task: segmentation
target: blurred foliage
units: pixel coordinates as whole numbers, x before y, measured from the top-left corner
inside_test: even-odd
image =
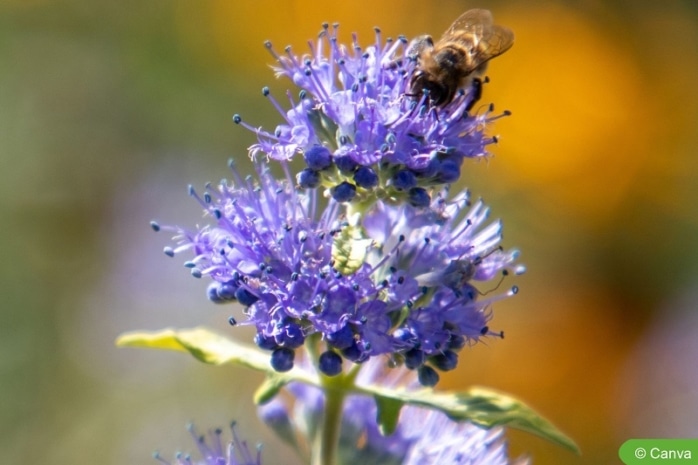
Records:
[[[241,113],[251,124],[273,127],[280,117],[259,93],[264,84],[280,95],[290,83],[275,80],[267,66],[273,62],[261,45],[265,39],[302,50],[323,21],[339,21],[345,39],[355,30],[364,44],[373,39],[372,27],[379,24],[386,35],[440,33],[463,10],[484,5],[517,34],[515,48],[493,61],[484,100],[514,112],[492,128],[502,138],[493,158],[464,168],[464,183],[493,206],[493,215],[504,218],[508,244],[520,247],[530,272],[519,280],[520,296],[496,306],[493,328],[506,330],[507,339],[476,346],[462,353],[462,368],[444,377],[444,389],[482,384],[514,394],[544,414],[578,442],[584,455],[578,457],[529,436],[510,433],[514,453],[530,452],[537,464],[597,464],[615,460],[619,445],[632,435],[662,435],[661,425],[643,423],[661,404],[669,422],[688,401],[698,405],[698,386],[689,382],[681,392],[652,378],[653,391],[643,387],[643,367],[664,367],[689,357],[654,358],[653,351],[641,350],[646,341],[672,340],[672,329],[695,323],[693,304],[673,304],[698,284],[698,158],[694,154],[698,139],[698,9],[693,2],[494,1],[481,5],[452,0],[429,4],[422,1],[329,3],[307,0],[284,2],[242,0],[119,2],[13,0],[0,3],[0,244],[1,264],[0,387],[1,449],[7,463],[85,464],[150,463],[150,451],[192,448],[183,425],[191,418],[203,429],[237,419],[250,441],[263,441],[269,464],[289,455],[257,422],[250,400],[257,376],[245,371],[212,369],[165,354],[144,354],[113,348],[113,338],[123,330],[206,324],[223,328],[230,309],[210,306],[203,297],[204,286],[159,252],[166,238],[148,231],[149,218],[194,225],[200,216],[186,195],[186,186],[225,177],[225,160],[231,156],[243,163],[253,136],[231,123],[232,113]],[[675,421],[673,434],[692,436]]]

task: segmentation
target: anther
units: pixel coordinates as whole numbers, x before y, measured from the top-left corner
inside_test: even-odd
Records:
[[[269,95],[270,94],[270,90],[269,87],[266,86],[262,88],[262,93],[265,97]]]
[[[242,121],[242,119],[240,115],[239,114],[235,114],[233,117],[233,122],[236,124],[240,124]]]
[[[158,232],[160,231],[160,227],[158,223],[154,221],[151,221],[150,224],[151,228],[156,232]]]

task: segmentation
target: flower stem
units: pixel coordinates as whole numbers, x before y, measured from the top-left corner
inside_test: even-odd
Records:
[[[343,387],[343,383],[335,378],[330,378],[322,375],[322,381],[325,398],[325,406],[323,420],[321,426],[317,432],[313,449],[313,454],[312,465],[335,465],[341,427],[342,409],[345,396],[345,391]],[[345,378],[341,375],[336,378]]]

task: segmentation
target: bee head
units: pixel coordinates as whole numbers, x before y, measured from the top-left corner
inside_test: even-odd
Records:
[[[411,79],[410,88],[410,93],[415,97],[419,98],[425,92],[431,104],[437,106],[441,105],[447,102],[449,94],[449,89],[431,74],[422,69],[418,69],[414,73]]]

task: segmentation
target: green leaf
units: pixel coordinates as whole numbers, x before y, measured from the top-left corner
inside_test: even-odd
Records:
[[[579,452],[577,445],[548,421],[518,399],[486,388],[476,387],[460,392],[435,391],[431,389],[409,391],[403,388],[389,388],[378,386],[353,386],[337,378],[334,383],[347,394],[360,394],[374,396],[377,405],[379,426],[388,435],[395,429],[402,405],[411,405],[439,410],[456,421],[468,421],[486,428],[497,426],[505,426],[529,432],[563,446],[575,452]],[[269,366],[269,356],[252,346],[238,343],[202,328],[179,330],[168,329],[154,332],[135,332],[122,335],[116,340],[119,347],[140,347],[188,352],[200,361],[215,365],[234,364],[248,367],[266,374],[267,378],[255,394],[255,402],[262,403],[269,401],[288,383],[296,381],[324,389],[319,376],[296,367],[285,373],[278,373]]]
[[[401,401],[383,396],[374,396],[377,408],[377,421],[381,434],[387,436],[392,434],[396,429],[399,418],[399,414],[403,404]]]
[[[122,334],[116,341],[116,345],[120,347],[137,347],[181,351],[186,351],[202,362],[209,364],[218,365],[233,363],[245,366],[260,371],[268,372],[273,370],[269,365],[269,358],[253,347],[241,344],[216,334],[204,328],[194,328],[182,330],[167,329],[153,332],[140,331]]]
[[[363,393],[375,396],[378,405],[387,405],[388,400],[396,401],[401,405],[407,404],[439,410],[451,418],[458,421],[467,421],[486,428],[497,426],[505,426],[525,431],[546,439],[573,451],[579,454],[579,449],[573,440],[560,431],[551,423],[521,401],[513,397],[482,387],[474,387],[466,391],[458,392],[443,392],[426,389],[414,391],[408,391],[403,388],[399,389],[388,389],[377,386],[357,387]],[[391,419],[387,416],[386,421]]]
[[[260,390],[257,396],[268,401],[273,396],[274,388],[276,392],[291,381],[297,381],[320,386],[316,376],[296,367],[285,373],[278,373],[270,366],[269,355],[250,345],[242,344],[219,335],[205,328],[195,328],[191,329],[166,329],[152,332],[138,331],[123,334],[117,338],[116,345],[120,347],[134,347],[169,350],[188,352],[197,359],[208,364],[218,365],[231,364],[244,366],[265,373],[269,380],[265,383],[266,394]]]
[[[285,385],[290,381],[286,378],[282,376],[278,376],[275,372],[274,376],[268,374],[264,382],[257,388],[253,397],[255,404],[262,405],[272,400]]]

